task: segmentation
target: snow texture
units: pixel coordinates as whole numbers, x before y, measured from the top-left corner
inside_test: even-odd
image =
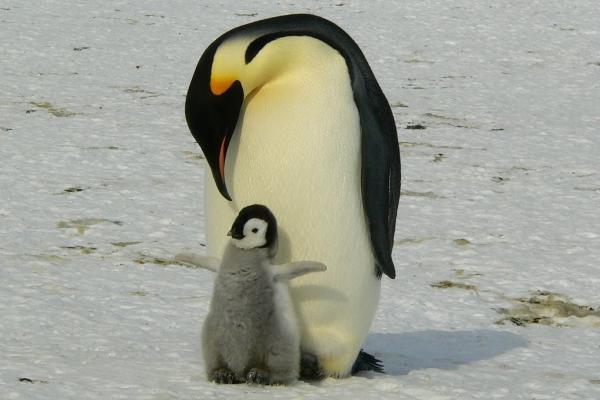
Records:
[[[600,306],[600,140],[600,8],[597,1],[350,1],[206,2],[187,0],[168,2],[121,1],[91,2],[2,0],[0,16],[0,399],[364,399],[600,399],[600,326],[595,308]],[[381,303],[364,348],[384,361],[388,374],[369,373],[347,379],[295,384],[290,387],[221,386],[205,381],[198,334],[211,296],[213,274],[174,263],[172,257],[181,250],[203,253],[203,179],[207,168],[183,118],[185,94],[199,56],[211,40],[232,27],[258,19],[293,12],[310,12],[329,18],[347,30],[361,46],[392,105],[401,143],[403,182],[394,252],[398,279],[384,279]]]

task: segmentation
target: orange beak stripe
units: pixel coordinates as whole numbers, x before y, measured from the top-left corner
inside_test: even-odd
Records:
[[[216,95],[220,95],[229,89],[229,88],[235,80],[233,77],[211,77],[210,86],[211,92]]]
[[[224,172],[225,164],[226,149],[227,143],[227,136],[225,136],[222,141],[219,154],[219,167],[222,180],[225,181],[225,170]]]

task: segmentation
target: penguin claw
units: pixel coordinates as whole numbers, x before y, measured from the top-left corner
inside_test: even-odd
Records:
[[[302,353],[301,357],[300,370],[300,377],[305,380],[320,380],[324,378],[323,372],[318,359],[315,355],[308,353]]]
[[[247,374],[246,378],[246,382],[249,384],[255,384],[264,385],[269,384],[270,378],[268,372],[256,368],[252,368]]]
[[[238,380],[233,372],[229,370],[222,368],[213,372],[212,379],[218,384],[232,384],[239,383],[239,380]]]

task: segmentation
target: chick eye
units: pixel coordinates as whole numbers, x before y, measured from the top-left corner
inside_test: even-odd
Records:
[[[253,228],[252,231],[253,233],[257,233],[258,232],[258,228]]]

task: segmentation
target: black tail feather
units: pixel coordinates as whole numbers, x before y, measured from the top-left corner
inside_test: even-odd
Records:
[[[382,361],[378,359],[372,355],[365,352],[361,349],[353,365],[351,373],[353,375],[361,371],[372,371],[380,373],[384,373],[384,367]]]

